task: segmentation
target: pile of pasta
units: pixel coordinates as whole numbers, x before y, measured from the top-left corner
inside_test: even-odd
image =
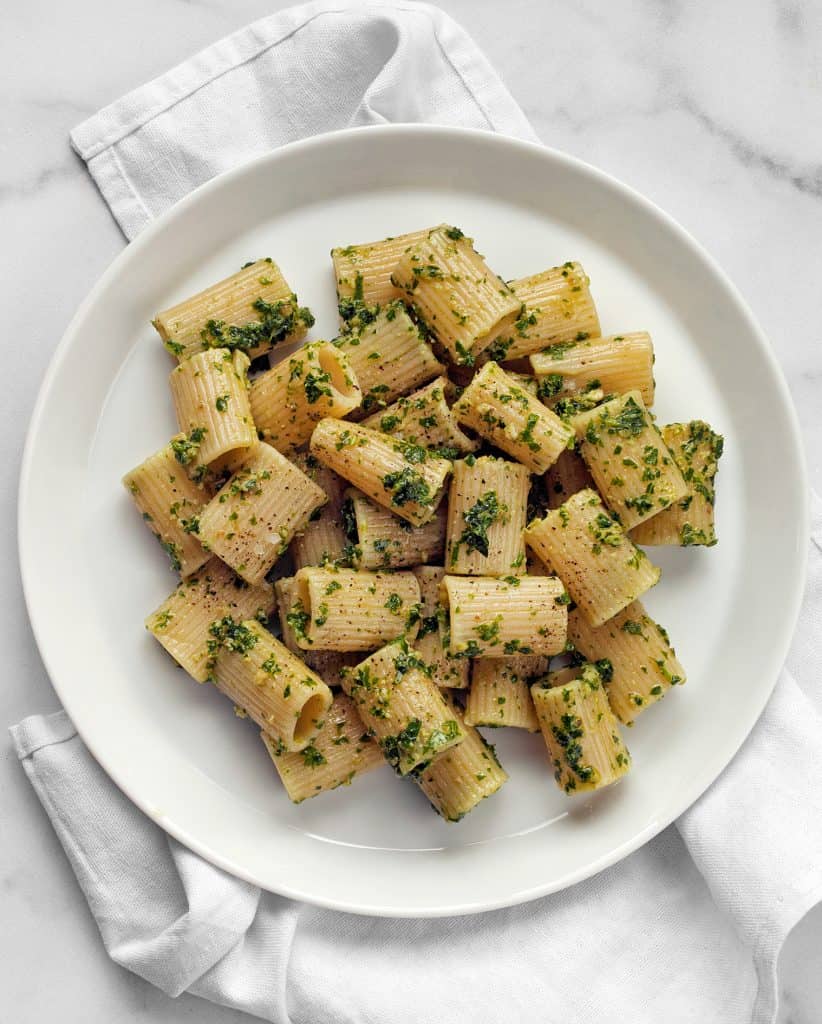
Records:
[[[335,340],[303,341],[314,320],[271,259],[259,261],[155,317],[154,325],[177,364],[168,378],[180,432],[123,480],[182,580],[145,625],[194,680],[211,682],[256,726],[292,802],[347,784],[385,763],[421,789],[440,816],[454,822],[502,787],[508,776],[478,727],[541,730],[555,781],[568,794],[605,787],[629,772],[630,758],[620,731],[686,677],[664,628],[650,618],[639,599],[661,576],[641,545],[714,545],[714,481],[723,440],[702,420],[658,427],[654,420],[653,345],[646,331],[603,336],[587,276],[575,261],[508,283],[495,274],[459,228],[443,225],[406,235],[332,250],[341,324]]]

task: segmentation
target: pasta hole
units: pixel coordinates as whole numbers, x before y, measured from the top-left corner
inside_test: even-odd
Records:
[[[294,733],[294,740],[296,744],[301,744],[309,740],[316,731],[316,723],[326,711],[326,701],[324,695],[318,694],[309,698],[303,707],[297,720]]]
[[[350,397],[354,394],[355,386],[351,377],[342,364],[339,352],[332,345],[321,349],[318,356],[318,360],[322,371],[329,374],[331,378],[331,387],[344,397]]]
[[[298,574],[295,578],[292,594],[292,607],[298,603],[302,606],[303,612],[307,613],[310,621],[313,616],[311,593],[310,587],[307,579]]]

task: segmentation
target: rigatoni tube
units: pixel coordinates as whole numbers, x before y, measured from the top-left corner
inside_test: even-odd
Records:
[[[352,565],[352,554],[349,549],[341,517],[343,495],[348,483],[307,452],[294,454],[291,459],[327,496],[327,502],[311,516],[308,522],[293,538],[290,550],[296,570],[308,565],[320,566],[330,562],[345,565]]]
[[[548,346],[563,344],[600,335],[600,328],[597,313],[589,288],[589,280],[581,265],[575,262],[567,262],[562,265],[509,283],[511,289],[524,306],[511,331],[501,337],[487,354],[498,361],[519,359]]]
[[[384,408],[400,396],[404,395],[441,374],[444,368],[434,354],[430,344],[409,316],[403,303],[395,302],[379,312],[375,318],[340,336],[333,344],[345,355],[355,374],[362,392],[362,405],[359,413],[365,415]]]
[[[258,583],[286,550],[294,534],[306,525],[312,513],[326,502],[326,494],[299,469],[275,449],[260,441],[252,451],[249,457],[207,505],[200,516],[200,536],[203,543],[250,583]]]
[[[687,492],[685,496],[651,518],[634,527],[630,535],[637,543],[649,545],[712,546],[717,543],[714,521],[715,478],[723,448],[723,438],[702,420],[688,423],[670,424],[662,428],[661,434],[686,482]]]
[[[539,394],[545,401],[567,395],[574,395],[597,387],[607,394],[621,394],[635,390],[639,391],[646,406],[652,405],[654,400],[653,346],[648,332],[634,332],[626,334],[592,338],[553,346],[530,356],[530,362],[534,373],[539,380]]]
[[[464,737],[460,743],[439,754],[429,763],[415,770],[413,776],[433,807],[447,822],[458,822],[484,800],[498,791],[509,778],[496,756],[494,748],[474,729],[466,725],[456,704],[448,698],[451,712]]]
[[[347,673],[343,682],[344,689],[356,704],[360,715],[370,733],[376,737],[386,759],[398,773],[405,775],[443,751],[461,742],[464,735],[454,713],[430,678],[422,661],[403,639],[382,648]]]
[[[577,678],[553,686],[551,675],[547,679],[547,687],[540,682],[535,683],[531,690],[537,716],[558,786],[568,794],[602,788],[611,784],[627,773],[630,767],[630,756],[619,733],[619,728],[610,708],[597,668],[587,663],[579,668]]]
[[[539,727],[530,691],[530,681],[548,672],[549,658],[535,655],[514,655],[502,658],[478,658],[472,663],[471,683],[465,710],[465,721],[473,726],[500,727],[504,726],[522,728],[535,733]]]
[[[480,443],[462,431],[448,403],[446,396],[451,385],[446,377],[438,377],[424,388],[397,400],[394,404],[362,421],[363,425],[436,451],[450,459],[475,451]]]
[[[294,600],[294,577],[281,577],[274,583],[282,642],[291,652],[299,657],[325,681],[331,688],[338,688],[341,684],[343,670],[358,663],[362,656],[359,652],[342,652],[326,650],[305,650],[298,645],[295,625],[299,631],[304,626],[305,618],[299,609],[292,611]]]
[[[525,532],[526,544],[559,575],[575,603],[592,625],[601,625],[659,581],[660,570],[650,562],[646,555],[630,541],[616,521],[609,515],[595,491],[584,490],[575,494],[558,508],[550,511],[542,518],[531,522]]]
[[[611,709],[623,723],[630,725],[644,709],[662,698],[672,686],[686,682],[685,671],[677,658],[666,631],[649,617],[640,601],[635,601],[601,626],[593,627],[576,609],[569,614],[569,639],[579,653],[589,660],[596,663],[605,684]]]
[[[421,565],[412,569],[420,587],[421,609],[419,629],[413,646],[425,663],[432,680],[438,687],[446,689],[467,689],[470,677],[470,662],[465,658],[452,656],[445,648],[444,637],[446,622],[445,608],[440,602],[440,587],[445,574],[444,567]]]
[[[573,439],[573,431],[558,416],[525,390],[495,362],[489,362],[475,376],[453,408],[458,421],[476,431],[497,447],[506,452],[534,473],[544,473],[569,446]]]
[[[628,530],[685,497],[688,485],[637,391],[633,391],[573,417],[580,453],[585,461],[604,501],[618,517],[624,529]]]
[[[305,345],[256,378],[250,385],[250,408],[260,437],[286,455],[307,442],[317,422],[325,417],[342,418],[360,405],[362,395],[355,375],[344,353],[329,342],[319,341]]]
[[[379,746],[365,734],[365,727],[351,699],[341,692],[335,696],[332,705],[325,714],[325,722],[309,744],[299,752],[283,752],[277,742],[264,731],[260,733],[262,739],[291,801],[296,804],[325,792],[350,784],[358,777],[386,763]]]
[[[493,576],[525,574],[525,547],[523,537],[530,479],[528,471],[524,466],[501,459],[487,456],[454,462],[448,502],[448,516],[445,565],[449,573],[461,575]]]
[[[227,348],[243,352],[252,360],[279,343],[297,341],[313,325],[314,319],[309,309],[299,306],[298,300],[276,264],[270,258],[253,262],[236,273],[182,302],[157,314],[153,323],[169,352],[182,361],[207,348]]]
[[[441,600],[446,609],[447,624],[447,648],[451,654],[466,657],[499,657],[513,653],[553,655],[563,650],[566,640],[568,599],[562,584],[558,578],[530,576],[499,578],[475,577],[461,577],[445,575],[441,587]]]
[[[208,492],[194,482],[177,460],[173,448],[169,443],[123,477],[123,483],[148,526],[170,558],[172,566],[185,577],[198,570],[210,557],[200,543],[198,537],[200,511],[209,498]]]
[[[429,232],[425,239],[403,251],[390,279],[401,290],[420,318],[448,352],[454,363],[472,365],[483,349],[510,330],[520,313],[521,303],[506,284],[492,271],[467,237],[458,228],[442,225]]]
[[[430,561],[441,561],[445,543],[447,509],[442,501],[433,519],[422,526],[415,526],[399,518],[385,508],[372,502],[356,489],[349,488],[345,497],[344,515],[349,539],[353,544],[355,564],[357,568],[371,570],[407,567]]]
[[[169,375],[169,383],[179,426],[183,436],[174,438],[171,442],[178,460],[197,479],[202,479],[206,467],[222,457],[246,451],[256,443],[257,435],[249,404],[247,377],[249,359],[242,353],[219,348],[194,355],[179,365]]]
[[[330,688],[298,658],[255,620],[238,622],[230,616],[214,621],[209,629],[212,654],[212,677],[218,689],[270,736],[273,744],[283,752],[303,750],[320,731],[333,698]]]
[[[197,681],[204,682],[210,674],[210,626],[214,621],[230,616],[239,621],[255,617],[266,619],[275,606],[274,592],[268,584],[249,586],[218,558],[211,558],[209,562],[195,574],[184,580],[162,605],[146,619],[145,626],[173,658]]]
[[[362,304],[370,306],[387,304],[402,297],[402,292],[391,283],[391,275],[402,253],[409,247],[421,241],[427,236],[429,229],[423,229],[370,243],[354,244],[332,249],[331,254],[335,275],[340,314],[344,321],[356,316]]]
[[[410,572],[384,573],[362,573],[344,569],[325,569],[306,567],[295,574],[292,594],[292,605],[287,617],[300,648],[307,650],[368,651],[402,635],[414,638],[418,629],[420,594],[416,577]]]
[[[451,469],[451,462],[435,455],[423,448],[398,439],[390,439],[374,430],[355,424],[326,419],[318,424],[311,437],[310,450],[314,456],[356,487],[368,497],[414,525],[422,526],[433,518],[444,492],[444,486]]]

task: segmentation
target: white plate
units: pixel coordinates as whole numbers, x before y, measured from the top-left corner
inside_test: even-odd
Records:
[[[770,694],[795,623],[803,582],[806,524],[806,489],[797,424],[784,381],[765,340],[727,278],[687,235],[649,202],[594,169],[550,150],[484,133],[400,126],[342,132],[285,147],[203,186],[151,226],[119,256],[82,305],[55,354],[34,414],[21,479],[20,551],[26,597],[37,640],[57,692],[90,750],[120,787],[164,829],[217,865],[270,890],[335,908],[372,914],[423,916],[472,912],[524,901],[575,883],[627,855],[672,821],[715,779],[746,737]],[[539,738],[511,729],[491,734],[512,780],[456,827],[439,821],[415,787],[384,770],[295,808],[288,802],[253,727],[238,719],[213,687],[199,686],[177,671],[141,623],[174,586],[164,554],[141,524],[119,481],[124,472],[162,444],[175,428],[166,379],[171,364],[149,323],[152,314],[258,257],[272,255],[318,319],[312,336],[334,336],[337,321],[329,248],[445,221],[463,226],[500,274],[511,279],[572,258],[585,264],[606,332],[648,329],[656,342],[659,421],[705,418],[727,437],[718,488],[718,548],[653,552],[665,575],[646,603],[672,635],[690,682],[645,714],[627,735],[635,766],[624,782],[598,795],[568,799],[553,785]]]

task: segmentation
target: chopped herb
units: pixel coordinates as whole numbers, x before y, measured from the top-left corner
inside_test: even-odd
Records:
[[[285,339],[301,325],[309,329],[315,322],[314,316],[307,307],[300,307],[296,295],[292,294],[288,300],[269,303],[259,297],[250,305],[261,317],[242,326],[228,325],[222,320],[209,319],[200,337],[204,348],[224,348],[248,352],[262,346],[271,347]]]
[[[502,616],[500,615],[490,622],[482,623],[474,627],[474,631],[480,636],[480,639],[491,644],[492,646],[499,642],[499,638],[500,624],[502,620]]]
[[[642,624],[634,620],[627,619],[623,624],[621,628],[623,631],[633,635],[638,635],[642,636],[643,634]]]
[[[476,551],[480,554],[487,557],[489,553],[488,529],[500,519],[504,519],[508,514],[508,507],[500,502],[496,491],[489,491],[480,497],[475,504],[464,513],[465,527],[461,535],[452,548],[451,559],[451,565],[455,564],[458,558],[460,544],[465,544],[468,551]]]
[[[330,385],[331,379],[331,374],[326,371],[321,371],[311,370],[306,374],[303,384],[306,398],[309,404],[314,404],[323,396],[332,397],[332,391]]]
[[[433,498],[430,487],[420,475],[419,473],[405,466],[402,470],[386,474],[382,479],[383,486],[391,493],[393,506],[401,507],[408,503],[416,503],[422,505],[429,505]]]
[[[344,500],[341,506],[340,513],[341,524],[346,538],[351,544],[356,544],[358,540],[358,529],[354,503],[353,499],[349,497]]]
[[[288,612],[286,616],[287,625],[291,628],[294,633],[296,639],[304,642],[313,643],[307,635],[306,630],[310,620],[310,614],[305,610],[301,601],[297,600]]]
[[[563,390],[564,379],[561,374],[553,373],[540,379],[537,388],[537,397],[542,401],[553,398]]]
[[[314,745],[309,745],[301,751],[304,766],[313,768],[328,763],[325,757]]]
[[[541,445],[533,438],[533,429],[538,422],[539,418],[538,413],[532,412],[527,416],[526,426],[520,434],[518,439],[527,445],[531,451],[535,452],[541,450]]]
[[[603,658],[593,663],[593,667],[596,671],[599,680],[606,684],[611,682],[613,678],[613,665],[609,659]]]
[[[181,465],[186,466],[190,464],[197,457],[202,442],[206,433],[206,429],[198,426],[192,429],[188,436],[177,437],[171,440],[171,447],[176,459]]]

